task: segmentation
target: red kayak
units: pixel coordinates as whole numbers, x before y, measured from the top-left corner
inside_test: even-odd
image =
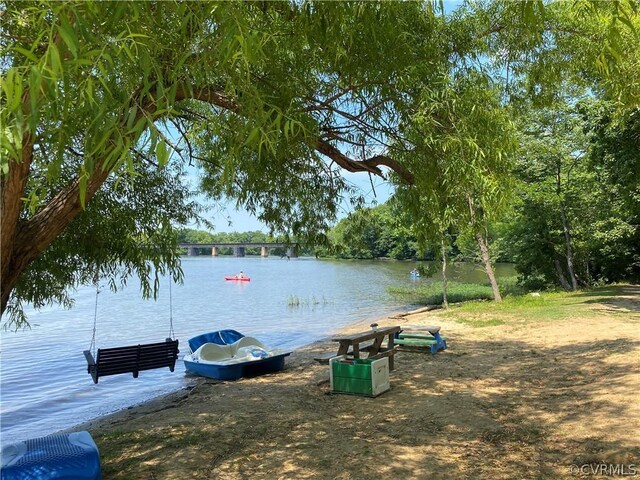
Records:
[[[223,277],[228,281],[250,281],[250,278],[248,277],[243,277],[231,276],[229,277]]]

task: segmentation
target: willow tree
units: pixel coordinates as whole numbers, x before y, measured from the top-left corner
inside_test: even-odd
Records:
[[[519,2],[500,0],[488,2],[468,2],[462,15],[468,20],[469,28],[477,32],[476,52],[485,51],[485,68],[493,67],[494,78],[501,78],[507,85],[507,91],[518,96],[523,92],[511,91],[519,83],[525,87],[524,95],[541,103],[547,103],[565,95],[566,84],[572,84],[594,89],[595,95],[606,95],[609,99],[619,101],[621,106],[632,106],[640,103],[640,6],[636,0],[599,1],[595,0],[576,0],[569,2],[541,2],[534,0]]]
[[[137,179],[136,189],[143,189],[148,177],[143,168],[161,170],[170,162],[202,166],[204,187],[213,197],[231,197],[280,232],[312,237],[329,224],[342,197],[352,195],[339,170],[381,175],[389,168],[410,185],[415,176],[394,158],[391,144],[408,101],[416,63],[430,66],[422,71],[424,83],[448,67],[449,48],[444,18],[435,14],[430,5],[413,3],[187,2],[77,2],[5,2],[2,6],[2,134],[1,312],[25,300],[60,301],[59,289],[87,282],[87,275],[70,275],[68,270],[57,276],[53,292],[42,286],[36,296],[30,283],[37,273],[48,269],[47,253],[60,238],[58,258],[73,258],[76,265],[112,278],[116,271],[124,278],[142,271],[145,258],[156,265],[177,265],[169,245],[164,249],[144,248],[132,263],[108,241],[92,245],[91,227],[72,241],[63,237],[90,208],[108,183],[119,202],[133,202],[135,190],[119,196],[127,179]],[[129,251],[147,240],[150,229],[136,232],[135,209],[130,209]],[[170,212],[150,222],[171,232]],[[149,276],[141,273],[146,294],[153,291]],[[105,217],[118,212],[105,209]]]
[[[624,130],[626,119],[634,115],[640,102],[640,8],[635,0],[608,2],[579,0],[570,2],[533,3],[494,2],[474,5],[471,9],[478,28],[489,32],[485,44],[487,55],[486,67],[505,88],[505,96],[522,118],[522,146],[519,176],[531,186],[523,188],[524,202],[519,207],[523,218],[518,229],[521,235],[519,259],[525,278],[535,278],[539,272],[546,272],[539,277],[555,279],[567,289],[577,290],[578,286],[576,257],[577,238],[591,236],[598,213],[593,208],[595,193],[600,190],[586,166],[588,142],[583,131],[582,113],[576,106],[580,97],[607,99],[608,116]],[[583,283],[588,282],[589,268],[585,268],[581,275]],[[522,18],[522,22],[513,22],[514,18]]]
[[[343,196],[357,196],[339,174],[341,170],[382,176],[390,169],[407,184],[416,184],[420,166],[402,163],[403,154],[414,148],[401,131],[412,122],[415,105],[424,90],[434,95],[448,84],[441,79],[463,65],[466,51],[486,52],[486,41],[497,29],[483,33],[477,17],[457,19],[435,13],[432,2],[97,2],[93,1],[37,2],[2,2],[2,42],[1,179],[1,312],[31,296],[29,281],[47,266],[33,267],[89,208],[107,183],[121,202],[130,202],[131,195],[117,196],[124,184],[119,178],[138,179],[136,191],[145,187],[145,168],[161,170],[171,161],[184,165],[198,164],[203,170],[202,186],[213,198],[231,197],[280,233],[314,237],[329,225]],[[91,254],[77,256],[77,264],[111,277],[119,270],[122,279],[141,270],[146,294],[154,291],[142,267],[144,256],[154,265],[178,266],[170,245],[163,252],[152,248],[126,259],[107,242]],[[170,213],[149,221],[146,229],[137,230],[136,212],[131,209],[130,245],[146,241],[153,221],[171,230]],[[87,252],[92,250],[87,236],[61,242],[59,257],[74,258],[80,241]],[[84,283],[87,275],[72,275],[57,275],[55,290]],[[43,287],[38,294],[39,302],[62,298]],[[173,178],[165,176],[165,186],[170,187]]]
[[[432,241],[444,251],[446,230],[467,231],[475,240],[483,267],[486,273],[496,301],[502,300],[494,270],[488,239],[488,224],[502,215],[510,203],[512,186],[511,175],[512,155],[515,148],[515,129],[509,117],[509,110],[502,105],[499,90],[493,87],[489,78],[472,69],[450,76],[448,87],[435,94],[425,90],[421,101],[416,107],[412,122],[405,135],[416,145],[403,159],[408,168],[422,174],[416,174],[415,186],[408,188],[399,183],[397,197],[411,214],[419,238],[424,242]]]

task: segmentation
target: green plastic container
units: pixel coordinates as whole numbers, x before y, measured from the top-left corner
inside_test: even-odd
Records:
[[[388,358],[384,358],[376,360],[360,359],[354,359],[348,360],[343,356],[330,359],[331,379],[331,388],[333,393],[343,393],[373,397],[390,389],[389,380],[389,375]]]

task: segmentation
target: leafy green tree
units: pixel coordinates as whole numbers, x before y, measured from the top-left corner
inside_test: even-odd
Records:
[[[636,0],[623,0],[607,2],[588,0],[546,3],[533,0],[518,2],[502,0],[493,2],[476,2],[468,4],[468,9],[461,13],[472,29],[483,34],[477,36],[475,52],[484,51],[486,55],[484,65],[488,70],[491,66],[495,80],[501,78],[512,101],[522,98],[527,102],[532,99],[548,106],[555,100],[564,97],[568,85],[593,89],[594,93],[619,102],[618,107],[635,106],[640,102],[640,26],[640,9]]]
[[[433,72],[447,63],[446,39],[432,45],[430,38],[438,38],[446,22],[429,7],[418,3],[150,2],[81,2],[4,2],[3,7],[2,85],[2,205],[1,312],[5,311],[10,299],[19,306],[17,285],[34,262],[79,218],[111,177],[134,176],[139,163],[152,163],[162,169],[172,156],[203,167],[203,188],[215,197],[229,196],[282,233],[312,237],[330,224],[342,195],[352,195],[338,170],[383,175],[382,167],[389,168],[411,183],[414,176],[396,160],[386,146],[398,123],[397,108],[410,99],[401,90],[410,83],[414,63],[428,59]],[[104,254],[101,264],[117,267],[122,259]],[[162,257],[149,250],[150,259],[160,265]],[[67,286],[75,286],[83,280],[74,277]]]
[[[581,164],[585,162],[587,141],[584,135],[581,120],[571,105],[556,104],[555,108],[542,110],[533,115],[525,128],[526,133],[523,140],[521,167],[521,175],[530,186],[528,198],[536,207],[531,212],[538,210],[538,215],[548,215],[552,217],[551,224],[556,226],[550,230],[563,240],[554,242],[559,251],[550,257],[554,263],[560,282],[564,287],[574,290],[578,289],[578,280],[575,269],[574,224],[578,222],[577,215],[586,207],[585,190],[579,186],[580,181],[588,183],[589,179],[580,179],[581,175],[587,174]],[[558,256],[562,256],[563,269],[558,260]]]
[[[509,117],[509,112],[501,103],[498,91],[492,87],[488,78],[475,70],[470,69],[447,78],[447,87],[437,92],[424,91],[421,103],[416,107],[413,120],[407,129],[407,137],[417,146],[402,158],[412,171],[417,172],[414,186],[398,185],[397,198],[409,214],[420,243],[437,245],[445,263],[447,232],[451,229],[468,231],[475,240],[496,301],[501,301],[501,296],[493,268],[493,261],[488,243],[488,224],[500,216],[509,205],[511,189],[510,172],[515,130]]]
[[[539,287],[558,284],[567,289],[576,290],[579,284],[589,285],[597,281],[634,280],[638,278],[638,220],[640,213],[637,178],[640,160],[636,146],[630,141],[637,126],[632,117],[622,122],[610,119],[611,110],[603,103],[589,100],[578,105],[560,105],[535,112],[528,119],[517,173],[521,182],[520,199],[508,238],[522,282],[530,286]]]
[[[98,277],[108,278],[111,288],[115,290],[134,274],[141,279],[142,295],[149,297],[158,289],[160,275],[170,274],[177,281],[182,276],[176,243],[175,226],[187,223],[200,215],[201,207],[196,203],[188,186],[183,183],[180,175],[171,168],[159,170],[153,165],[136,164],[134,176],[123,171],[118,179],[109,177],[80,217],[71,223],[26,270],[14,287],[12,302],[8,303],[9,322],[4,326],[12,328],[28,325],[23,313],[21,302],[28,302],[37,307],[57,302],[69,307],[74,303],[69,294],[69,285],[90,284]],[[72,169],[61,173],[57,186],[62,188],[76,172]],[[53,191],[42,193],[45,202]],[[32,178],[46,173],[31,171]]]
[[[590,147],[588,158],[588,167],[596,181],[593,214],[589,220],[589,240],[586,246],[590,253],[589,262],[589,276],[599,281],[640,281],[640,151],[637,140],[640,136],[640,112],[638,108],[628,110],[626,115],[612,115],[613,110],[609,102],[589,102],[581,110],[585,117],[586,129],[589,133]]]
[[[206,231],[187,228],[183,228],[177,231],[177,239],[178,243],[209,243],[214,241],[215,236],[211,233]]]
[[[559,283],[570,289],[577,288],[578,280],[588,284],[596,270],[594,260],[603,245],[597,239],[606,239],[615,245],[614,239],[633,238],[633,228],[627,219],[635,217],[628,210],[623,214],[617,197],[603,192],[620,190],[620,186],[603,181],[612,179],[588,163],[595,157],[586,153],[589,146],[581,129],[575,102],[571,106],[563,105],[565,98],[576,98],[588,90],[591,96],[611,100],[608,125],[625,122],[619,120],[629,118],[640,100],[640,35],[640,17],[637,2],[624,0],[619,2],[578,1],[574,2],[491,2],[469,6],[473,14],[466,15],[476,30],[486,32],[486,37],[479,36],[477,51],[486,51],[485,66],[495,80],[501,80],[507,99],[521,111],[544,105],[548,110],[535,112],[539,122],[546,114],[545,128],[526,128],[529,134],[525,150],[530,161],[520,163],[518,175],[524,181],[517,219],[508,240],[524,279],[531,284],[544,285]],[[633,137],[632,129],[622,129],[613,135],[619,141],[618,133],[625,131]],[[627,248],[608,250],[629,253]],[[612,161],[625,163],[620,157]]]

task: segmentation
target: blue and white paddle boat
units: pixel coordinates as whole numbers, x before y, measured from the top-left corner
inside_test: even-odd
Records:
[[[191,351],[183,359],[187,372],[197,375],[219,380],[236,380],[242,377],[253,376],[279,371],[284,368],[285,357],[291,355],[290,351],[270,348],[255,338],[246,336],[234,330],[227,329],[203,334],[192,338],[188,341]]]

